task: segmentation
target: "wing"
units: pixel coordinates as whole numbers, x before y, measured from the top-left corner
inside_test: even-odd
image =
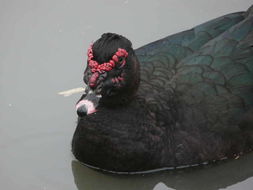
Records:
[[[171,109],[165,106],[169,105],[168,100],[168,96],[173,95],[173,90],[174,88],[172,80],[173,76],[177,73],[177,66],[181,60],[191,55],[198,50],[205,44],[233,26],[239,22],[244,19],[244,13],[242,12],[226,15],[221,17],[200,25],[190,30],[186,31],[170,36],[147,45],[136,50],[137,55],[141,64],[141,80],[140,87],[138,92],[141,97],[145,97],[145,99],[148,103],[153,111],[155,112],[158,110]]]
[[[228,127],[228,122],[234,125],[238,125],[238,118],[242,117],[242,114],[251,109],[253,105],[253,23],[253,16],[250,16],[234,26],[227,31],[216,38],[210,41],[193,54],[184,59],[177,67],[178,72],[175,80],[176,90],[180,95],[182,102],[190,108],[198,109],[202,111],[197,116],[208,122],[209,125],[221,131],[221,126]]]
[[[204,44],[222,33],[227,30],[232,26],[243,20],[245,17],[245,12],[237,12],[239,13],[234,13],[223,16],[212,20],[197,26],[195,28],[169,36],[141,47],[136,50],[136,53],[139,58],[141,62],[148,60],[152,56],[156,54],[160,54],[162,52],[166,54],[170,53],[171,55],[175,56],[179,60],[185,57],[184,51],[188,50],[191,52],[198,50]]]
[[[253,145],[253,47],[253,15],[248,13],[246,18],[203,46],[196,52],[182,60],[177,66],[177,73],[173,78],[178,103],[177,109],[178,123],[174,137],[177,147],[175,151],[179,163],[186,163],[185,158],[196,158],[203,161],[213,159],[222,159],[222,157],[230,157],[239,152],[249,151]]]
[[[172,150],[178,165],[203,162],[207,160],[220,159],[224,157],[233,155],[240,152],[249,150],[253,143],[253,49],[253,20],[252,7],[247,13],[236,13],[227,15],[198,26],[190,30],[177,34],[168,37],[150,44],[139,49],[136,52],[141,62],[141,84],[139,93],[145,100],[158,125],[166,129],[168,136],[165,140],[169,147],[174,147]]]

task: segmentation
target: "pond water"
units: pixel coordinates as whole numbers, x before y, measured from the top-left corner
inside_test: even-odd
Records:
[[[177,171],[166,171],[152,174],[128,176],[109,175],[92,170],[82,165],[73,158],[70,149],[71,139],[75,128],[77,116],[73,107],[81,94],[75,94],[68,97],[59,96],[58,92],[83,86],[82,79],[82,74],[85,67],[86,50],[92,40],[96,40],[104,32],[115,32],[126,36],[132,41],[135,48],[166,36],[192,27],[210,19],[228,13],[247,9],[253,0],[216,0],[210,1],[196,0],[192,2],[185,0],[178,1],[170,0],[151,1],[147,0],[95,0],[91,1],[49,0],[40,1],[34,0],[0,0],[0,130],[0,188],[6,190],[82,190],[86,189],[97,190],[113,189],[164,190],[172,189],[193,190],[237,189],[244,190],[252,190],[253,184],[253,154],[246,155],[238,159],[209,166]]]

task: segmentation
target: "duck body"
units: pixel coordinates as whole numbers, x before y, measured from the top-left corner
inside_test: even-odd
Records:
[[[163,168],[173,168],[196,165],[207,162],[228,158],[232,158],[249,151],[253,148],[253,37],[253,20],[252,7],[246,12],[229,14],[200,25],[192,29],[162,39],[142,47],[134,51],[139,63],[131,61],[135,64],[128,64],[125,68],[131,71],[131,76],[126,75],[125,83],[121,85],[115,95],[102,97],[95,113],[83,117],[79,117],[77,127],[72,140],[72,151],[76,158],[85,164],[108,171],[121,172],[138,172]],[[131,79],[136,82],[128,83]]]

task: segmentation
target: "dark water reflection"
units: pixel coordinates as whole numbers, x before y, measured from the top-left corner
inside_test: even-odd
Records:
[[[211,190],[222,189],[227,187],[227,189],[252,189],[252,183],[242,182],[250,177],[252,182],[253,171],[252,162],[253,158],[253,154],[249,154],[237,160],[228,161],[212,165],[190,169],[186,169],[178,171],[165,171],[152,174],[125,176],[110,175],[102,173],[90,169],[76,161],[72,161],[72,169],[76,184],[79,190],[90,189],[107,190],[114,189],[129,190],[127,189],[136,190],[142,189],[149,190],[153,190],[151,189],[160,190],[170,189],[183,190]]]

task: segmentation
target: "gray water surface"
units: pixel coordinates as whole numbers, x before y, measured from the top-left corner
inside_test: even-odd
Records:
[[[236,190],[253,190],[253,154],[246,155],[238,159],[214,165],[185,170],[161,172],[153,174],[128,176],[109,175],[92,170],[82,165],[73,158],[70,149],[71,140],[76,124],[76,115],[74,106],[81,94],[76,94],[68,97],[58,96],[58,92],[83,86],[82,77],[86,61],[86,50],[90,43],[95,40],[104,32],[115,32],[126,36],[132,41],[134,48],[138,47],[171,34],[187,29],[211,19],[232,12],[246,10],[253,2],[252,0],[215,0],[211,1],[197,0],[192,1],[158,0],[154,1],[148,0],[78,0],[74,1],[66,0],[0,0],[0,155],[0,189],[9,190],[98,190],[113,189],[166,190],[170,189],[185,190],[213,190],[217,189]]]

